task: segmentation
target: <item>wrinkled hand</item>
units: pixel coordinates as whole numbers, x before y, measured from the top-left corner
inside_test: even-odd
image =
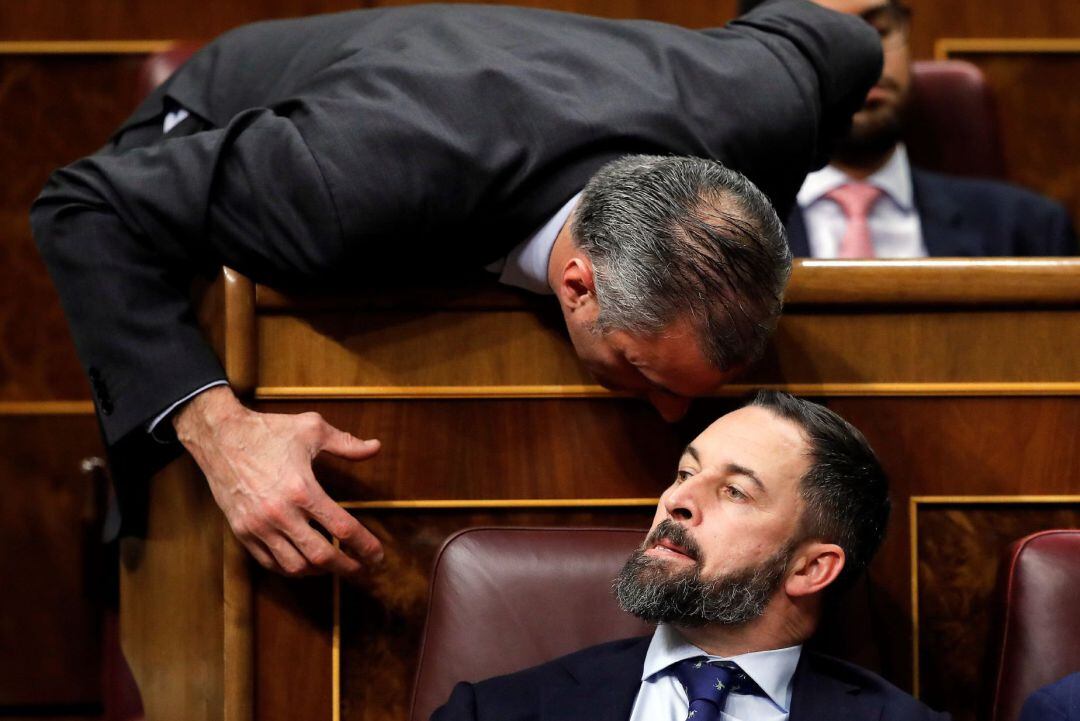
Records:
[[[228,386],[216,386],[196,396],[172,419],[179,439],[203,470],[213,495],[238,539],[263,567],[290,576],[329,572],[356,578],[365,565],[380,562],[383,555],[380,541],[328,496],[312,472],[312,459],[322,452],[357,461],[369,458],[379,451],[378,440],[361,440],[328,424],[316,413],[288,415],[258,413],[242,406]],[[340,541],[340,550],[309,524],[314,521]]]

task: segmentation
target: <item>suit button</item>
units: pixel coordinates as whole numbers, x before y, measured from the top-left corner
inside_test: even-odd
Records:
[[[113,404],[108,398],[99,400],[99,407],[102,415],[109,416],[113,412],[114,408]]]
[[[101,374],[99,370],[95,367],[91,367],[88,372],[88,374],[91,380],[96,382],[100,380]]]

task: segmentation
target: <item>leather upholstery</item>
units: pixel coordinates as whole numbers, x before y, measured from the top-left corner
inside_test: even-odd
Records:
[[[1000,640],[991,721],[1016,721],[1025,700],[1035,690],[1080,669],[1080,617],[1077,600],[1080,595],[1080,530],[1050,530],[1030,535],[1012,544],[1003,560],[998,589]]]
[[[431,594],[410,719],[424,721],[447,700],[454,685],[460,681],[477,681],[527,668],[577,650],[603,642],[651,633],[651,627],[618,609],[610,583],[631,552],[642,542],[646,531],[588,528],[475,528],[462,531],[448,539],[437,556],[432,576]]]
[[[966,61],[921,61],[913,63],[912,98],[909,116],[905,124],[905,137],[912,163],[929,170],[960,175],[1000,178],[1005,177],[1005,163],[995,105],[991,90],[977,67]]]

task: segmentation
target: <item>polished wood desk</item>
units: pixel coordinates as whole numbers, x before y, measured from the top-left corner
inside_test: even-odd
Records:
[[[1080,523],[1080,442],[1080,260],[940,261],[798,262],[789,288],[786,312],[766,356],[747,377],[697,405],[688,420],[669,427],[639,400],[618,397],[592,384],[572,355],[553,302],[492,287],[320,297],[286,296],[229,273],[210,295],[205,312],[234,387],[262,411],[317,410],[338,427],[385,442],[381,455],[365,464],[319,463],[319,476],[335,496],[388,543],[386,566],[362,589],[342,587],[329,578],[287,580],[265,574],[250,563],[231,536],[193,464],[182,459],[153,480],[147,537],[126,541],[122,562],[123,640],[151,720],[402,719],[407,711],[431,558],[444,537],[461,526],[480,524],[646,525],[683,444],[751,387],[774,386],[822,399],[866,432],[892,476],[895,509],[888,538],[854,609],[830,637],[833,645],[962,718],[972,718],[979,679],[973,660],[987,643],[987,601],[999,547],[1037,527]]]

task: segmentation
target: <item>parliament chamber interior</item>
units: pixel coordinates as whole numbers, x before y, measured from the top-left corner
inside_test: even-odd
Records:
[[[777,209],[793,254],[779,321],[757,358],[700,393],[653,381],[632,387],[604,376],[581,350],[563,296],[498,282],[485,270],[434,279],[398,267],[373,284],[277,285],[257,262],[248,275],[219,260],[164,316],[202,330],[235,396],[257,415],[317,413],[331,428],[382,442],[379,452],[311,452],[313,476],[335,504],[381,541],[384,557],[355,574],[285,572],[272,544],[252,551],[206,478],[209,461],[146,426],[156,412],[131,423],[163,460],[145,464],[112,434],[129,387],[79,357],[67,317],[106,303],[129,311],[133,300],[110,282],[98,302],[64,262],[49,260],[30,209],[48,182],[58,205],[79,193],[58,184],[85,179],[108,201],[129,191],[108,172],[132,153],[152,163],[156,147],[184,146],[183,133],[221,138],[198,148],[209,157],[241,147],[245,122],[271,137],[290,108],[187,130],[206,111],[162,92],[188,60],[217,71],[224,61],[201,49],[224,32],[251,22],[348,11],[408,13],[412,0],[233,0],[223,3],[6,0],[0,8],[0,93],[3,243],[0,372],[0,548],[0,718],[103,721],[411,721],[466,718],[584,718],[558,706],[546,676],[523,676],[550,714],[527,712],[531,692],[504,699],[484,679],[523,671],[587,647],[653,633],[654,622],[620,608],[612,580],[665,512],[691,530],[696,507],[668,488],[682,459],[700,452],[716,419],[733,418],[758,389],[783,391],[825,406],[863,434],[888,478],[889,523],[865,573],[824,601],[803,653],[839,658],[891,683],[889,693],[963,721],[1080,720],[1080,265],[1075,227],[1080,218],[1080,13],[1074,1],[823,0],[820,4],[867,19],[881,37],[885,71],[908,79],[901,124],[870,173],[857,168],[866,146],[807,176],[804,169]],[[497,4],[636,21],[633,38],[731,25],[766,46],[795,0],[739,4],[733,0],[525,0]],[[756,715],[721,696],[703,718],[812,719],[801,664],[783,699],[754,677],[773,715]],[[293,162],[256,146],[236,167],[222,163],[204,186],[175,181],[181,205],[218,193],[240,164]],[[148,201],[173,186],[148,172],[130,184],[133,200],[117,217],[145,224],[161,217]],[[248,191],[237,207],[272,207],[306,186],[285,170]],[[439,27],[434,42],[489,36],[496,49],[475,56],[497,64],[533,37],[495,38],[496,31]],[[373,92],[429,119],[401,68]],[[589,718],[653,719],[639,662],[625,709]],[[102,151],[128,117],[129,138],[153,124],[150,149]],[[1072,678],[1071,705],[1042,712],[1031,694]],[[541,123],[502,97],[491,100],[539,147]],[[889,208],[889,218],[852,210],[837,189],[871,186],[871,209]],[[928,719],[888,695],[879,716],[839,713],[834,718]],[[355,555],[334,522],[315,515],[306,529]],[[634,138],[595,142],[605,152],[663,152]],[[866,77],[855,106],[901,90]],[[251,227],[286,235],[290,217],[264,212]],[[446,201],[424,200],[432,213],[470,192],[440,178]],[[675,692],[680,720],[698,704],[685,681]],[[686,59],[667,45],[647,61],[662,69]],[[103,255],[86,266],[123,275],[126,260]],[[148,339],[159,332],[141,317],[117,328]],[[49,176],[94,152],[106,152],[98,166]],[[421,71],[446,84],[462,69],[429,64]],[[738,168],[749,131],[722,145]],[[494,182],[524,174],[531,158],[513,162]],[[505,76],[485,68],[492,93],[502,93]],[[601,87],[581,105],[617,102]],[[822,41],[817,62],[828,64],[839,50]],[[390,187],[401,178],[389,171],[366,184]],[[545,190],[523,181],[515,192],[540,197]],[[402,157],[426,152],[419,143],[394,149]],[[252,74],[253,94],[276,79]],[[401,243],[390,222],[379,242]],[[136,116],[157,98],[159,115]]]

